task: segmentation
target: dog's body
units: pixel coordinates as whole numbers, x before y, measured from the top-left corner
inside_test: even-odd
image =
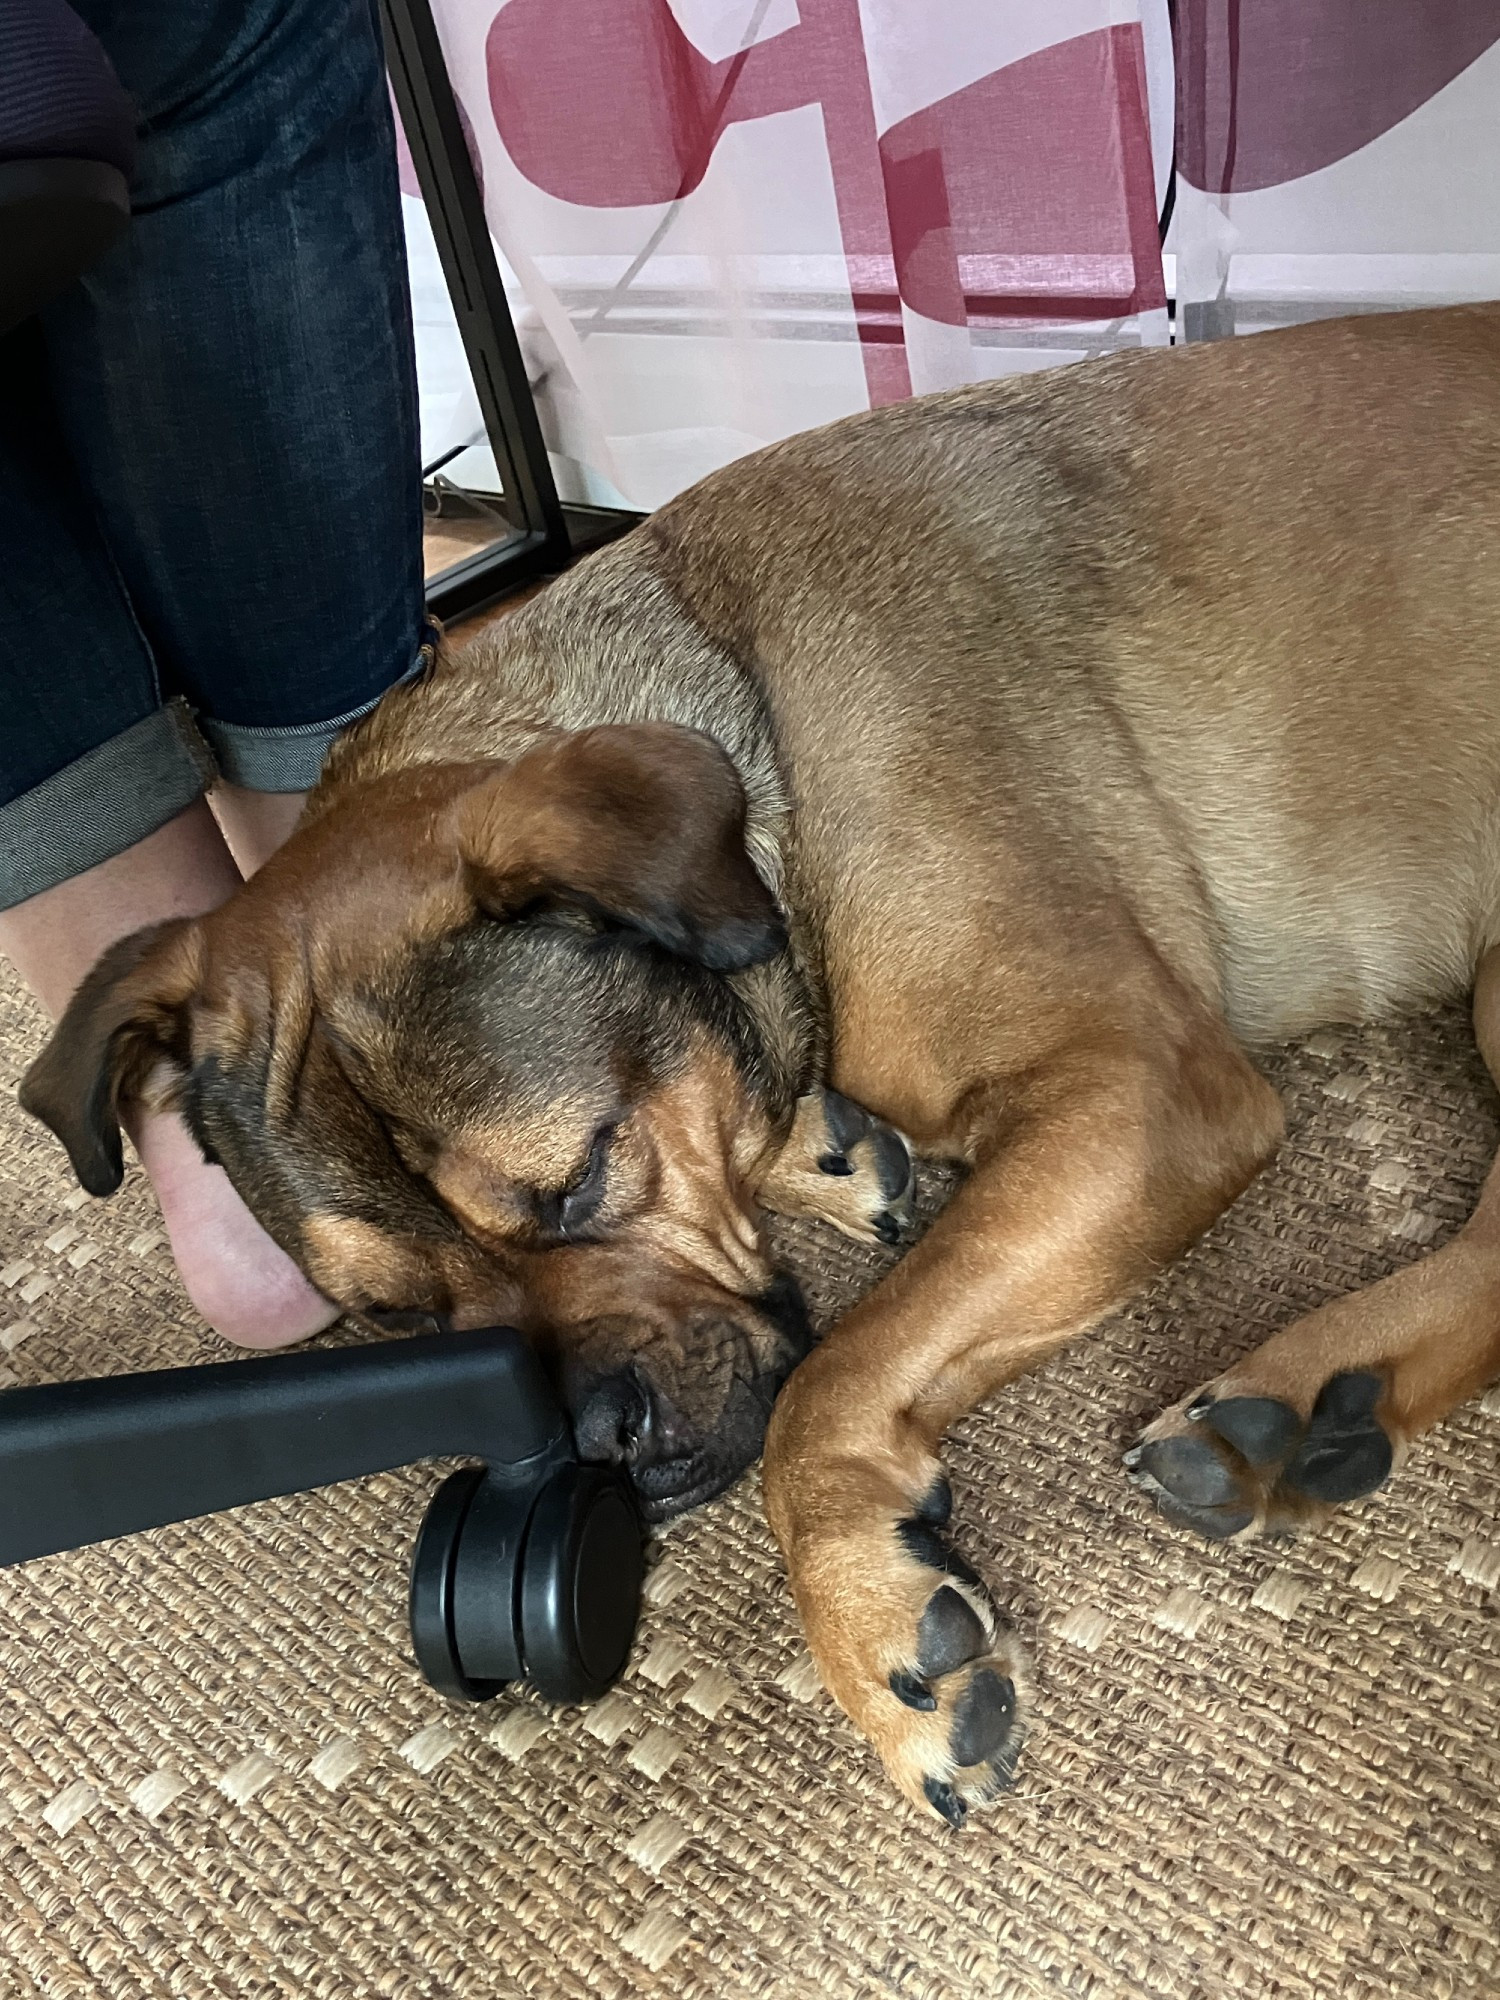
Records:
[[[1012,1649],[974,1577],[939,1537],[949,1506],[935,1450],[953,1417],[1118,1303],[1216,1217],[1276,1147],[1281,1109],[1243,1047],[1476,989],[1476,1031],[1492,1069],[1500,1048],[1500,307],[1334,323],[1171,356],[1143,356],[901,404],[788,442],[717,474],[386,704],[336,748],[302,833],[225,911],[106,966],[35,1071],[30,1096],[98,1184],[98,1104],[66,1081],[80,1069],[127,1089],[165,1052],[199,1133],[318,1282],[340,1301],[586,1328],[573,1351],[696,1372],[695,1328],[712,1323],[718,1402],[740,1439],[799,1344],[785,1313],[750,1313],[769,1285],[755,1205],[797,1208],[889,1235],[907,1198],[893,1139],[845,1098],[972,1171],[926,1238],[790,1378],[766,1440],[766,1496],[818,1665],[905,1791],[952,1819],[1006,1776],[1018,1742]],[[1408,1440],[1500,1371],[1500,1196],[1491,1184],[1466,1232],[1431,1259],[1284,1332],[1157,1423],[1126,1462],[1169,1512],[1214,1537],[1300,1523],[1379,1484]],[[363,1117],[334,1195],[314,1175],[335,1074]],[[479,1055],[485,1085],[423,1067],[412,1019],[430,1040]],[[604,1449],[642,1449],[616,1402],[579,1420]],[[672,1390],[655,1409],[688,1464],[691,1394]],[[661,1502],[689,1501],[727,1469],[700,1456]],[[622,1329],[633,1284],[652,1292],[651,1341]],[[373,1145],[385,1183],[422,1190],[367,1198]]]

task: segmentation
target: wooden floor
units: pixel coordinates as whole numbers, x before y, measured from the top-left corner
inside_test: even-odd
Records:
[[[424,527],[424,573],[429,578],[466,557],[480,552],[501,538],[490,522],[460,520],[429,521]],[[527,601],[545,586],[545,579],[507,595],[497,603],[462,619],[445,622],[444,629],[449,643],[471,639],[487,626]]]
[[[465,558],[479,552],[505,537],[508,531],[503,523],[480,518],[468,519],[459,517],[430,520],[424,523],[424,574],[429,578]]]

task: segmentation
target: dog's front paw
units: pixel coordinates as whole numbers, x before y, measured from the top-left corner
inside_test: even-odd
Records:
[[[1012,1781],[1022,1741],[1025,1662],[1018,1644],[972,1568],[954,1551],[943,1532],[952,1507],[948,1483],[940,1476],[908,1515],[878,1514],[862,1527],[799,1537],[791,1580],[815,1662],[832,1696],[870,1739],[904,1796],[958,1828],[972,1807],[996,1798]]]
[[[816,1094],[823,1125],[822,1142],[815,1152],[815,1166],[823,1182],[820,1212],[849,1234],[861,1237],[872,1235],[891,1246],[910,1240],[915,1224],[915,1173],[911,1150],[902,1133],[838,1092],[823,1089]]]
[[[1361,1368],[1332,1374],[1309,1403],[1290,1390],[1274,1394],[1270,1386],[1230,1372],[1158,1417],[1123,1460],[1130,1478],[1147,1492],[1168,1519],[1214,1540],[1289,1532],[1322,1521],[1334,1506],[1371,1494],[1386,1481],[1405,1443],[1399,1428],[1386,1408],[1387,1386],[1383,1373]]]
[[[757,1193],[765,1206],[781,1213],[807,1215],[826,1221],[860,1241],[875,1239],[892,1247],[909,1241],[915,1230],[915,1172],[910,1148],[901,1133],[838,1092],[821,1088],[799,1100],[792,1134]]]

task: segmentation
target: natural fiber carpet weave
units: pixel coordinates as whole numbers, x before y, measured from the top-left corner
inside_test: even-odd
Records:
[[[752,1479],[657,1542],[639,1646],[623,1685],[592,1710],[553,1712],[523,1693],[474,1710],[449,1708],[418,1679],[404,1648],[404,1560],[435,1470],[429,1466],[37,1563],[0,1577],[0,1994],[7,2000],[510,2000],[731,1999],[1168,1996],[1175,2000],[1425,2000],[1500,1994],[1500,1393],[1418,1447],[1400,1482],[1306,1544],[1209,1549],[1161,1525],[1120,1476],[1117,1456],[1144,1417],[1291,1316],[1391,1268],[1451,1232],[1469,1208],[1497,1137],[1495,1098],[1457,1013],[1370,1035],[1324,1034],[1269,1064],[1289,1101],[1292,1133],[1277,1166],[1148,1298],[962,1425],[949,1453],[965,1550],[995,1583],[1038,1658],[1035,1723],[1016,1791],[958,1837],[906,1807],[811,1678]],[[143,1184],[99,1205],[71,1190],[57,1147],[15,1111],[11,1085],[40,1033],[31,1010],[0,988],[0,1363],[20,1382],[207,1360],[218,1353],[182,1303]],[[876,1263],[810,1230],[788,1240],[824,1313],[868,1283]]]

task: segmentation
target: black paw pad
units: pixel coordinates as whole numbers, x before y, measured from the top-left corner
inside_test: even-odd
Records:
[[[1386,1386],[1380,1377],[1367,1371],[1349,1371],[1331,1378],[1318,1397],[1305,1437],[1283,1473],[1283,1484],[1310,1497],[1335,1504],[1354,1499],[1376,1490],[1388,1478],[1394,1459],[1393,1445],[1373,1414]]]
[[[1253,1466],[1260,1467],[1280,1462],[1293,1447],[1302,1429],[1300,1416],[1290,1405],[1270,1397],[1239,1396],[1208,1402],[1196,1419],[1231,1445]]]
[[[925,1518],[909,1517],[897,1523],[897,1534],[908,1554],[925,1565],[951,1575],[976,1588],[982,1588],[981,1579],[968,1562],[957,1553]]]
[[[961,1828],[966,1820],[968,1809],[966,1803],[950,1784],[929,1776],[924,1781],[923,1790],[929,1804],[955,1829]]]
[[[915,1510],[915,1518],[924,1524],[939,1528],[946,1526],[952,1516],[953,1498],[951,1485],[946,1476],[939,1475]]]
[[[906,1145],[897,1133],[889,1127],[881,1126],[874,1130],[871,1140],[878,1184],[884,1200],[892,1201],[907,1192],[912,1176],[911,1160]]]
[[[900,1220],[888,1211],[882,1211],[873,1218],[871,1225],[873,1231],[878,1239],[889,1247],[897,1247],[903,1239],[903,1230]]]
[[[868,1115],[857,1103],[836,1091],[825,1090],[823,1094],[823,1107],[826,1129],[835,1153],[844,1154],[864,1137],[870,1128],[871,1121]]]
[[[1385,1386],[1381,1377],[1370,1371],[1348,1371],[1332,1376],[1316,1399],[1309,1429],[1337,1426],[1352,1427],[1372,1421]]]
[[[1234,1470],[1206,1439],[1195,1433],[1152,1441],[1126,1454],[1125,1465],[1140,1478],[1147,1478],[1171,1498],[1190,1508],[1219,1507],[1238,1498],[1238,1481]]]
[[[909,1708],[919,1711],[932,1711],[938,1706],[936,1698],[926,1683],[917,1676],[903,1670],[893,1670],[888,1679],[888,1684],[892,1693]]]
[[[917,1640],[917,1664],[923,1678],[929,1680],[948,1675],[988,1650],[989,1639],[983,1622],[971,1605],[954,1589],[944,1585],[930,1599],[919,1622]]]
[[[950,1754],[957,1766],[968,1767],[982,1763],[993,1757],[1007,1738],[1015,1711],[1015,1690],[1011,1681],[988,1667],[976,1671],[955,1709],[950,1739]]]

